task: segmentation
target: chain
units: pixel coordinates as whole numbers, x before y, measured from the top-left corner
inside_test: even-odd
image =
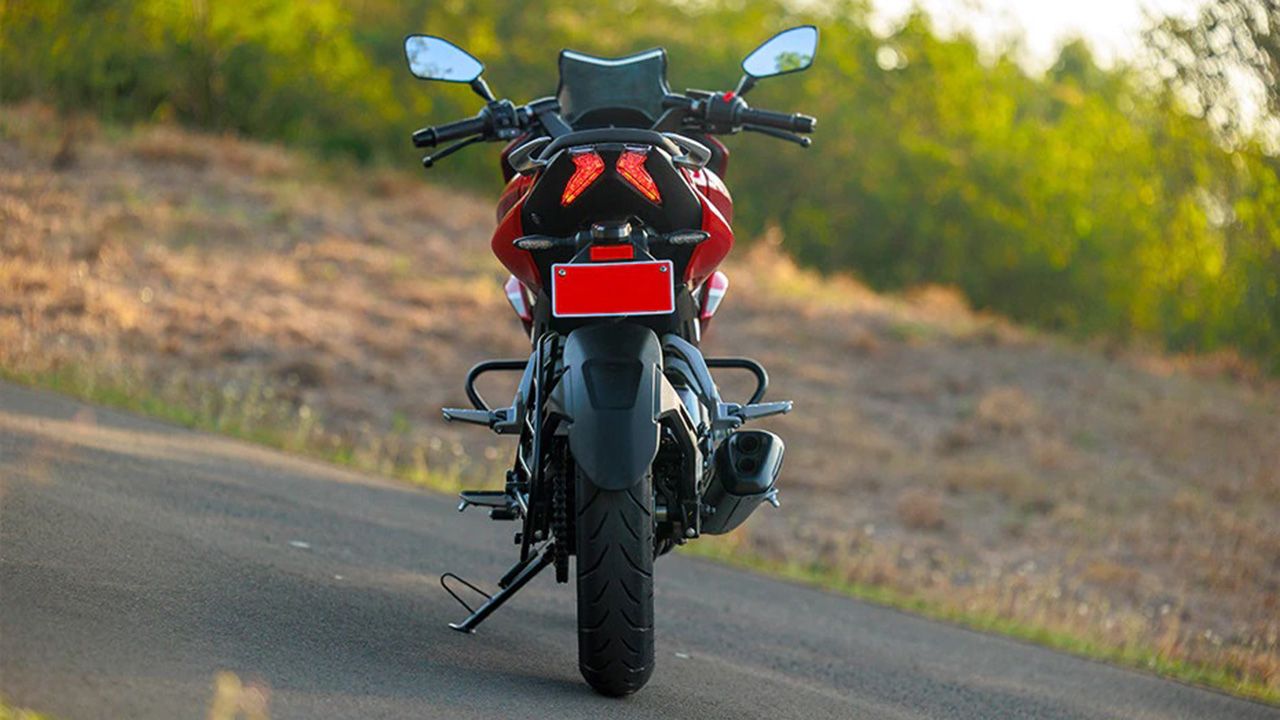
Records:
[[[568,581],[569,550],[572,542],[569,537],[567,484],[565,468],[556,462],[552,469],[552,505],[551,534],[554,539],[553,548],[555,554],[556,582],[564,583]]]

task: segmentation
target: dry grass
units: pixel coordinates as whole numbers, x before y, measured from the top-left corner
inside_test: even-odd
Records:
[[[944,527],[945,521],[942,500],[940,496],[934,492],[911,488],[900,494],[896,506],[897,516],[903,527],[910,530],[939,530]]]
[[[1100,648],[1154,647],[1168,660],[1204,663],[1280,694],[1280,389],[1233,356],[1177,358],[1137,350],[1081,348],[972,311],[949,289],[930,287],[897,297],[879,296],[849,278],[823,278],[792,265],[774,246],[785,239],[776,231],[729,264],[732,290],[705,343],[711,354],[751,354],[770,366],[774,397],[796,399],[797,412],[770,424],[789,441],[780,512],[765,509],[730,543],[761,562],[815,568],[849,583],[877,586],[942,607],[1086,638]],[[491,206],[395,172],[317,164],[278,148],[154,127],[126,133],[85,124],[75,136],[90,139],[67,149],[62,121],[42,108],[0,110],[0,368],[30,376],[79,369],[81,385],[98,377],[224,418],[227,428],[288,428],[300,450],[336,455],[380,471],[419,467],[423,475],[497,484],[510,441],[443,424],[437,408],[465,403],[460,380],[468,365],[487,356],[519,356],[528,346],[498,289],[504,274],[487,253]],[[740,379],[724,374],[728,394],[744,394]],[[485,394],[498,398],[509,390],[496,383]]]

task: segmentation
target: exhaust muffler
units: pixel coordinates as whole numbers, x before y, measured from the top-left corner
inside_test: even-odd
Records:
[[[732,434],[715,452],[713,477],[703,497],[704,506],[701,527],[702,534],[724,534],[736,529],[752,514],[762,501],[771,500],[776,493],[774,485],[780,471],[785,447],[781,438],[772,432],[761,430],[741,430]]]

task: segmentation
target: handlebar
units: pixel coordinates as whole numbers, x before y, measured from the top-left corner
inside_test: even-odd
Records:
[[[682,110],[678,118],[692,122],[705,133],[735,133],[743,129],[756,131],[808,147],[809,140],[796,134],[813,132],[817,121],[811,116],[750,108],[739,94],[689,90],[687,95],[669,94],[664,97],[663,108]],[[436,161],[476,141],[516,138],[533,123],[541,121],[546,130],[556,131],[555,122],[561,126],[560,133],[569,132],[570,128],[558,117],[559,107],[554,98],[545,98],[517,108],[509,100],[492,100],[474,117],[440,125],[421,128],[411,135],[415,147],[427,148],[454,141],[462,141],[424,159],[424,165],[429,167]]]
[[[816,125],[816,118],[798,113],[792,114],[744,107],[737,115],[737,119],[744,125],[754,125],[801,133],[812,133]]]
[[[735,132],[741,127],[760,129],[765,128],[795,133],[812,133],[816,126],[816,119],[808,115],[783,113],[749,107],[739,94],[691,90],[688,95],[669,94],[664,97],[663,107],[667,109],[678,109],[712,129],[717,129],[721,132]]]
[[[687,112],[695,110],[696,105],[696,101],[692,98],[685,95],[674,93],[669,93],[664,95],[662,106],[665,109],[681,109]]]
[[[484,133],[488,129],[489,119],[487,115],[483,113],[474,117],[437,126],[431,126],[415,131],[411,137],[416,148],[433,147],[439,144]]]

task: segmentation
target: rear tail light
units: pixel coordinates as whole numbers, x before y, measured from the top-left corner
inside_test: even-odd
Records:
[[[598,179],[603,172],[605,164],[602,158],[593,150],[586,149],[579,151],[571,151],[571,158],[575,166],[575,170],[564,189],[561,200],[562,206],[567,206],[574,202],[588,187]]]
[[[645,168],[645,163],[649,149],[645,147],[629,147],[620,155],[616,165],[616,170],[626,181],[647,199],[656,204],[661,204],[661,196],[656,184]]]

